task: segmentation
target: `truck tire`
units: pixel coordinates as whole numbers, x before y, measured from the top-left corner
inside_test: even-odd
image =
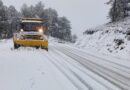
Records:
[[[39,49],[39,46],[34,47],[37,49]]]
[[[48,51],[48,48],[42,47],[40,48],[42,49],[46,49],[44,50]]]
[[[14,44],[14,49],[17,49],[21,46],[15,43]]]
[[[45,48],[46,51],[48,51],[48,48]]]

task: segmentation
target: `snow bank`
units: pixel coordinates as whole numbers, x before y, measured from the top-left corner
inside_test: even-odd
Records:
[[[75,44],[76,47],[77,45],[77,47],[85,49],[91,51],[89,50],[96,52],[94,51],[99,52],[100,52],[100,53],[108,55],[108,54],[115,57],[119,58],[130,59],[130,17],[127,18],[121,21],[114,23],[110,23],[100,26],[97,27],[93,29],[90,29],[84,32],[84,35],[79,39],[78,40]]]

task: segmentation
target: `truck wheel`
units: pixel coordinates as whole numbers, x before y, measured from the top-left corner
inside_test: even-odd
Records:
[[[46,51],[48,51],[48,48],[45,48]]]
[[[36,46],[36,49],[39,49],[39,46]]]
[[[17,49],[21,46],[15,43],[14,44],[14,49]]]
[[[48,51],[48,48],[42,47],[40,48],[42,49],[46,49],[44,50]]]

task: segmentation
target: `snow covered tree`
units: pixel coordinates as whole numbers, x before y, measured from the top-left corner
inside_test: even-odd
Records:
[[[49,22],[48,20],[49,24],[49,27],[48,34],[54,37],[56,37],[67,41],[71,41],[71,30],[70,21],[65,17],[58,17],[58,15],[57,11],[51,8],[47,9],[45,9],[44,13],[46,14],[44,15],[48,18]]]
[[[24,18],[25,17],[31,17],[32,16],[30,12],[30,8],[25,4],[24,3],[21,9],[21,12]],[[31,10],[31,12],[32,12],[32,11]]]
[[[35,8],[32,4],[29,8],[28,6],[28,12],[29,10],[28,14],[29,12],[29,17],[36,17]]]
[[[15,7],[11,5],[12,6],[6,7],[6,6],[2,4],[4,3],[0,0],[0,38],[8,38],[12,36],[16,29],[17,19],[22,17],[31,18],[40,18],[47,19],[48,21],[47,23],[49,27],[49,29],[46,33],[51,36],[59,38],[67,41],[71,41],[72,38],[71,33],[71,28],[70,21],[65,17],[59,17],[57,11],[54,9],[50,8],[44,9],[44,4],[41,2],[39,2],[35,5],[27,6],[29,5],[23,4],[22,8],[21,6],[21,10],[19,13],[15,8]]]
[[[24,3],[21,9],[21,12],[24,18],[25,17],[31,17],[29,18],[34,17],[42,18],[44,15],[44,4],[42,2],[38,2],[35,6],[31,5],[32,6],[28,6],[25,4]]]
[[[58,34],[59,38],[60,38],[67,41],[71,41],[72,37],[71,36],[71,30],[70,21],[65,17],[60,17],[59,20],[58,24],[59,24],[58,28],[59,30],[59,34],[58,32],[59,36]]]
[[[72,42],[75,43],[77,39],[78,38],[76,34],[75,34],[73,35],[72,36]]]
[[[14,6],[12,6],[12,5],[8,7],[8,15],[9,29],[9,33],[10,31],[9,36],[11,37],[12,36],[14,31],[16,30],[16,26],[17,20],[19,17],[20,16],[18,11],[16,10]]]
[[[126,0],[127,3],[126,10],[128,14],[129,17],[130,15],[130,0]]]
[[[38,17],[42,18],[44,15],[44,5],[41,1],[39,2],[35,5],[34,10],[36,17]]]
[[[108,0],[110,1],[106,4],[110,4],[112,6],[109,13],[109,16],[112,22],[118,21],[128,16],[128,11],[126,10],[127,6],[128,5],[127,0]]]
[[[0,0],[0,38],[5,38],[6,37],[7,39],[8,29],[8,18],[7,9],[9,9],[5,6],[4,6],[2,1]]]
[[[55,38],[58,24],[58,15],[57,11],[51,8],[49,8],[44,11],[45,12],[45,16],[48,20],[49,26],[49,30],[48,31],[49,35],[54,36]]]

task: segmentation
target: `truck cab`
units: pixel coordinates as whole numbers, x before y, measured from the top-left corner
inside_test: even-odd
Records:
[[[48,41],[44,33],[45,33],[45,32],[48,28],[47,24],[47,20],[45,20],[38,18],[21,18],[18,23],[16,32],[15,32],[13,36],[14,48],[17,49],[22,46],[27,47],[36,47],[37,49],[41,47],[42,49],[46,49],[48,52]]]

